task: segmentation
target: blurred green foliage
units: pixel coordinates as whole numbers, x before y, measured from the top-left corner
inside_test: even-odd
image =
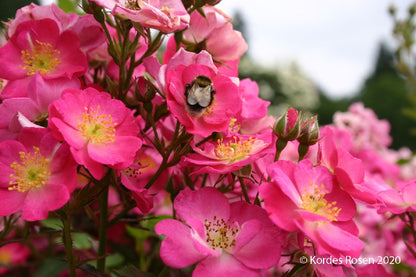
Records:
[[[379,118],[387,119],[391,125],[391,135],[393,139],[392,148],[398,149],[402,146],[407,146],[415,150],[414,138],[411,133],[411,129],[415,125],[411,118],[404,115],[404,110],[412,107],[408,99],[409,91],[409,87],[405,79],[399,75],[394,66],[394,55],[392,51],[388,49],[384,44],[381,44],[379,50],[373,73],[367,78],[356,100],[363,102],[365,106],[373,109]]]

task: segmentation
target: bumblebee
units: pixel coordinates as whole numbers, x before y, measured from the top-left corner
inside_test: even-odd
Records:
[[[214,95],[216,92],[213,88],[213,84],[212,80],[208,77],[204,75],[198,75],[191,83],[186,85],[185,94],[188,112],[192,115],[198,116],[204,113],[207,107],[211,105],[214,99]]]

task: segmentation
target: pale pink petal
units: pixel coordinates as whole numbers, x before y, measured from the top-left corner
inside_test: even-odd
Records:
[[[416,182],[412,182],[406,185],[405,185],[402,191],[403,199],[406,204],[409,204],[413,206],[416,206]]]

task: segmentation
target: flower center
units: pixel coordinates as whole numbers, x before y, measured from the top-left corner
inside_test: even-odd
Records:
[[[143,8],[143,4],[141,0],[126,0],[124,6],[126,8],[132,10],[141,10]]]
[[[113,122],[112,116],[109,114],[99,114],[100,106],[97,106],[95,110],[93,107],[84,107],[85,112],[81,114],[81,118],[78,118],[78,128],[85,138],[90,142],[100,144],[98,143],[103,143],[106,145],[115,141],[115,126],[118,124]]]
[[[10,174],[10,180],[9,184],[14,186],[12,186],[7,189],[12,190],[17,190],[20,192],[32,191],[43,187],[49,179],[51,175],[50,168],[50,160],[42,156],[38,147],[33,147],[34,151],[35,152],[31,153],[19,152],[20,162],[14,161],[10,166],[14,171],[14,173]]]
[[[31,50],[22,50],[21,53],[22,54],[21,58],[24,65],[22,68],[27,71],[27,75],[30,76],[34,75],[38,70],[41,75],[45,75],[56,69],[55,68],[61,63],[60,58],[59,60],[60,51],[52,48],[51,44],[42,42],[36,40],[34,45],[32,44]]]
[[[250,137],[248,140],[243,140],[242,138],[234,136],[233,139],[225,143],[222,138],[217,141],[218,144],[215,150],[216,156],[222,160],[227,160],[231,162],[239,161],[247,157],[251,154],[253,147],[253,143],[258,139]]]
[[[123,170],[123,173],[128,177],[137,179],[138,178],[143,174],[147,175],[152,174],[157,170],[158,166],[158,165],[154,159],[150,156],[146,154],[143,154],[139,156],[138,160],[134,165],[127,168]]]
[[[229,126],[229,130],[236,133],[241,129],[241,124],[237,122],[237,119],[233,117],[230,120]]]
[[[235,245],[235,239],[237,235],[241,229],[238,224],[234,222],[229,220],[225,221],[224,219],[218,219],[215,215],[212,221],[205,219],[205,224],[206,242],[210,245],[212,249],[221,249],[225,250],[233,248]]]
[[[301,206],[304,210],[321,215],[327,218],[331,221],[337,221],[337,217],[342,209],[336,206],[337,202],[335,201],[329,203],[324,197],[326,194],[324,185],[321,185],[321,189],[316,185],[314,185],[312,193],[305,188],[305,192],[302,195],[302,202]]]
[[[171,17],[171,12],[173,9],[167,6],[164,5],[160,7],[160,11],[170,17]]]
[[[10,251],[6,250],[1,250],[0,248],[0,265],[7,265],[11,264],[12,258],[12,253]]]

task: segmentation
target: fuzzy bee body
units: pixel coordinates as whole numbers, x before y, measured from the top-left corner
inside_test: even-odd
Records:
[[[185,93],[188,112],[192,114],[197,116],[203,114],[206,108],[212,104],[214,97],[215,91],[213,88],[213,84],[212,80],[208,77],[203,75],[198,75],[191,83],[186,85]]]

